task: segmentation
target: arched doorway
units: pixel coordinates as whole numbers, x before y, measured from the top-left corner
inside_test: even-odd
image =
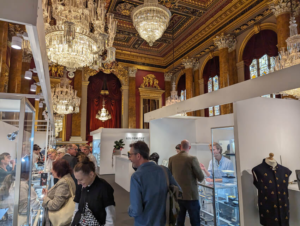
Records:
[[[121,84],[118,78],[113,74],[107,74],[100,72],[95,75],[90,77],[89,78],[88,92],[87,105],[87,129],[86,127],[87,135],[87,140],[90,141],[93,139],[89,136],[90,132],[99,129],[100,127],[109,128],[121,128],[122,100]],[[102,109],[103,105],[103,100],[105,100],[105,107],[111,115],[111,119],[104,122],[101,121],[96,118],[97,113]],[[100,94],[103,84],[106,79],[107,87],[109,94],[105,95]]]

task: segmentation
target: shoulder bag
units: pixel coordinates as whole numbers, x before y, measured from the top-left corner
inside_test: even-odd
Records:
[[[69,182],[65,179],[67,181],[71,195],[71,196],[61,208],[62,209],[60,209],[56,211],[48,211],[49,218],[51,222],[54,226],[63,226],[68,225],[71,223],[73,214],[75,209],[74,195]]]

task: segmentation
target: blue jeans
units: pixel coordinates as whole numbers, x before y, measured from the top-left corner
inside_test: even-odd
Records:
[[[186,214],[186,211],[188,211],[190,219],[191,226],[200,226],[200,205],[198,200],[178,200],[179,206],[180,206],[180,210],[177,219],[177,226],[184,226]]]

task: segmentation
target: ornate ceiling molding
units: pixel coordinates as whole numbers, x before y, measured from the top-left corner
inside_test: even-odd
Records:
[[[281,15],[286,13],[290,13],[291,9],[291,7],[290,0],[272,0],[272,1],[269,5],[270,8],[276,17],[280,16]]]
[[[182,64],[184,65],[185,69],[188,69],[193,68],[194,64],[196,60],[193,58],[187,58],[182,60]]]

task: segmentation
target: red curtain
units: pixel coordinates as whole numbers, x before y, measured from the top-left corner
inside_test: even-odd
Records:
[[[219,65],[219,57],[217,56],[215,56],[206,63],[203,73],[204,85],[204,92],[207,93],[208,93],[208,81],[211,76],[212,78],[217,75],[219,76],[220,72]],[[208,117],[209,117],[209,109],[205,109],[205,116]]]
[[[276,56],[278,56],[277,40],[277,36],[276,32],[269,30],[264,30],[259,33],[251,37],[251,38],[248,42],[244,50],[243,56],[245,75],[245,80],[251,79],[250,78],[250,74],[249,67],[254,59],[258,59],[262,57],[262,56],[266,54],[271,57]]]
[[[179,98],[181,95],[181,91],[186,89],[186,77],[184,73],[180,78],[177,85],[178,94]]]
[[[119,80],[115,75],[111,74],[104,74],[102,71],[97,74],[89,78],[88,92],[87,113],[87,139],[90,143],[92,141],[92,137],[90,136],[90,132],[99,129],[100,127],[109,128],[121,128],[121,105],[122,97],[121,88],[121,84]],[[111,115],[111,119],[104,122],[101,121],[96,118],[98,111],[101,111],[103,103],[103,97],[105,101],[105,108]],[[105,78],[107,82],[107,88],[109,92],[109,95],[104,95],[104,96],[100,94]]]

